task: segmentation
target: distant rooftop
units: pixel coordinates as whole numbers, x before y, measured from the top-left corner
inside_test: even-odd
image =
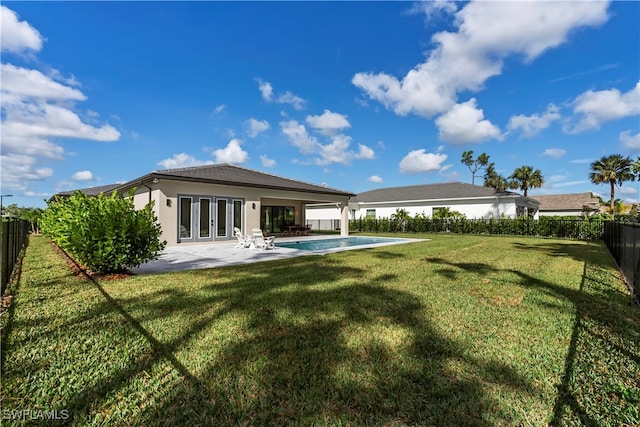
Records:
[[[507,191],[500,192],[493,188],[481,186],[458,182],[443,183],[384,188],[369,191],[361,193],[351,200],[356,202],[367,203],[399,201],[418,200],[433,200],[484,197],[511,196],[520,196],[518,193]]]
[[[582,193],[549,195],[537,195],[532,197],[540,203],[540,211],[550,211],[573,210],[582,210],[585,206],[593,210],[597,210],[600,206],[599,199],[592,196],[590,192],[586,192]]]

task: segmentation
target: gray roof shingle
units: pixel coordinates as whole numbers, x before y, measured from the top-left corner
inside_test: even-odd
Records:
[[[89,196],[97,196],[102,193],[106,195],[110,194],[115,190],[123,184],[109,184],[107,185],[97,186],[80,189],[70,190],[56,193],[56,195],[61,196],[73,196],[74,192],[79,191]]]
[[[353,196],[354,194],[346,191],[309,183],[262,172],[229,164],[214,164],[202,166],[170,169],[154,171],[147,175],[124,184],[123,187],[131,187],[141,181],[156,178],[160,179],[164,178],[178,180],[197,182],[201,182],[248,187],[265,188],[297,191],[320,194],[330,194],[344,196]]]
[[[492,188],[463,183],[457,182],[450,183],[442,183],[395,187],[377,189],[361,193],[351,200],[356,202],[367,203],[384,202],[418,200],[433,200],[484,197],[509,196],[521,196],[517,193],[509,191],[500,192]]]
[[[537,195],[532,197],[540,203],[540,211],[569,210],[582,210],[585,205],[592,209],[598,209],[600,205],[599,203],[599,199],[592,196],[590,192],[583,193],[550,195]]]

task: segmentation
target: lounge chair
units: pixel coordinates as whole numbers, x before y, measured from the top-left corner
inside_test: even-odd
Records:
[[[258,228],[254,228],[252,231],[252,236],[254,240],[251,247],[262,250],[269,249],[275,249],[275,236],[264,237],[262,230]]]
[[[234,247],[241,248],[250,248],[253,242],[253,238],[251,236],[251,238],[242,234],[240,229],[236,227],[234,227],[234,234],[238,241],[238,244]]]

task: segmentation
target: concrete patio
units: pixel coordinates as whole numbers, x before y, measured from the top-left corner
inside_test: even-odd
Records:
[[[308,240],[333,239],[340,237],[336,235],[316,236],[277,237],[275,241],[276,248],[263,250],[236,247],[237,241],[232,241],[207,244],[197,244],[167,247],[157,260],[151,261],[129,271],[135,274],[152,274],[176,271],[211,268],[236,265],[241,265],[267,261],[314,255],[324,255],[325,253],[368,248],[401,243],[399,242],[338,248],[320,251],[312,251],[278,247],[278,243],[303,241]],[[419,239],[406,239],[406,242],[419,241]]]

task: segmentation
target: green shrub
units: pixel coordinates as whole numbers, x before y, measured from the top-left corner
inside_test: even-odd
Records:
[[[51,202],[43,214],[41,220],[42,232],[71,255],[86,268],[96,273],[119,272],[131,267],[136,267],[149,260],[156,259],[165,246],[167,241],[159,241],[161,229],[153,212],[153,201],[140,210],[134,210],[132,191],[126,199],[114,193],[110,196],[90,197],[80,192],[76,192],[69,198],[60,198]]]
[[[413,218],[408,218],[402,225],[399,221],[386,218],[375,219],[371,218],[352,220],[349,225],[351,230],[363,232],[397,232],[404,231],[418,233],[432,233],[447,232],[463,234],[483,234],[533,236],[567,238],[586,240],[602,240],[604,231],[604,221],[597,218],[579,219],[573,216],[569,219],[560,217],[541,217],[537,220],[530,217],[477,219],[467,219],[463,216],[444,218],[431,218],[424,215],[417,215]]]

